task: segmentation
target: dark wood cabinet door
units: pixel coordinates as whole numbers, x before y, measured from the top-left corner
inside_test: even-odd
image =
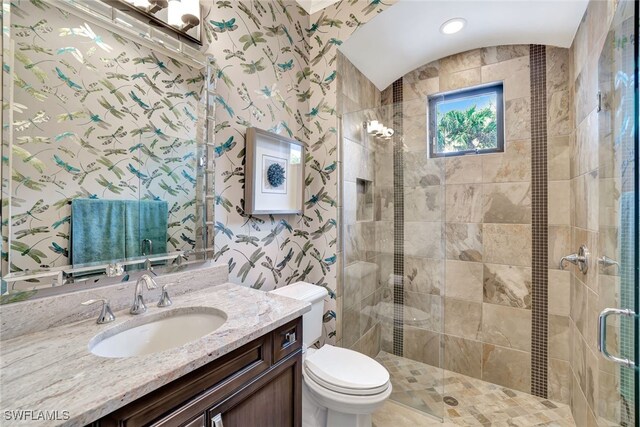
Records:
[[[196,370],[110,414],[102,419],[100,427],[175,427],[185,425],[197,415],[205,413],[207,409],[224,398],[233,394],[260,375],[269,371],[272,361],[271,337],[267,335],[251,342],[211,363]]]
[[[272,372],[259,378],[226,400],[212,408],[208,411],[211,427],[301,427],[301,352],[297,354],[284,360],[274,368]]]
[[[301,427],[302,363],[301,341],[302,333],[302,318],[297,318],[281,327],[182,377],[115,411],[96,422],[98,427],[220,427],[214,424],[213,417],[220,413],[224,427]]]

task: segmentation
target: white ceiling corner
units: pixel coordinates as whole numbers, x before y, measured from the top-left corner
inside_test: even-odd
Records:
[[[295,0],[305,11],[311,15],[339,1],[340,0]]]
[[[574,37],[589,0],[400,0],[373,18],[342,44],[340,50],[378,89],[383,90],[400,77],[413,70],[432,61],[451,55],[473,49],[499,45],[522,44],[540,44],[567,48],[571,46]],[[457,17],[465,18],[468,24],[461,32],[451,35],[445,35],[440,32],[440,27],[445,21]]]

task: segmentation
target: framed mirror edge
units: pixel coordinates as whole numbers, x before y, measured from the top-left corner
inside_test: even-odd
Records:
[[[141,269],[128,272],[123,275],[113,276],[109,276],[105,274],[87,276],[73,283],[73,288],[68,285],[62,286],[54,286],[45,284],[27,289],[22,289],[0,294],[0,307],[7,304],[29,300],[36,299],[90,289],[100,289],[101,287],[119,284],[126,282],[135,282],[142,274],[149,274],[148,270]],[[165,275],[196,269],[205,268],[212,265],[217,265],[212,257],[201,253],[200,258],[189,261],[184,261],[180,265],[172,264],[157,266],[153,268],[152,275],[155,277],[161,277]],[[7,286],[7,282],[3,279],[2,286]]]

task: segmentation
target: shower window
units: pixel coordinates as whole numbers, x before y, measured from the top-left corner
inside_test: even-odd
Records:
[[[429,157],[438,157],[460,155],[475,153],[502,152],[504,148],[503,83],[497,83],[440,94],[429,97]]]

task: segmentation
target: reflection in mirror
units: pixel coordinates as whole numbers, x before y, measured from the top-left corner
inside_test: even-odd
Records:
[[[143,20],[149,20],[167,32],[173,33],[179,37],[185,38],[191,42],[201,45],[200,38],[201,9],[199,0],[101,0],[121,10],[141,15]]]
[[[82,281],[94,274],[123,275],[131,271],[172,263],[180,253],[191,253],[205,248],[203,163],[199,161],[207,153],[198,139],[203,133],[206,93],[205,70],[118,34],[70,9],[56,7],[55,2],[10,2],[10,34],[3,34],[4,52],[14,53],[5,56],[3,71],[3,121],[12,125],[3,127],[3,214],[2,293]]]

